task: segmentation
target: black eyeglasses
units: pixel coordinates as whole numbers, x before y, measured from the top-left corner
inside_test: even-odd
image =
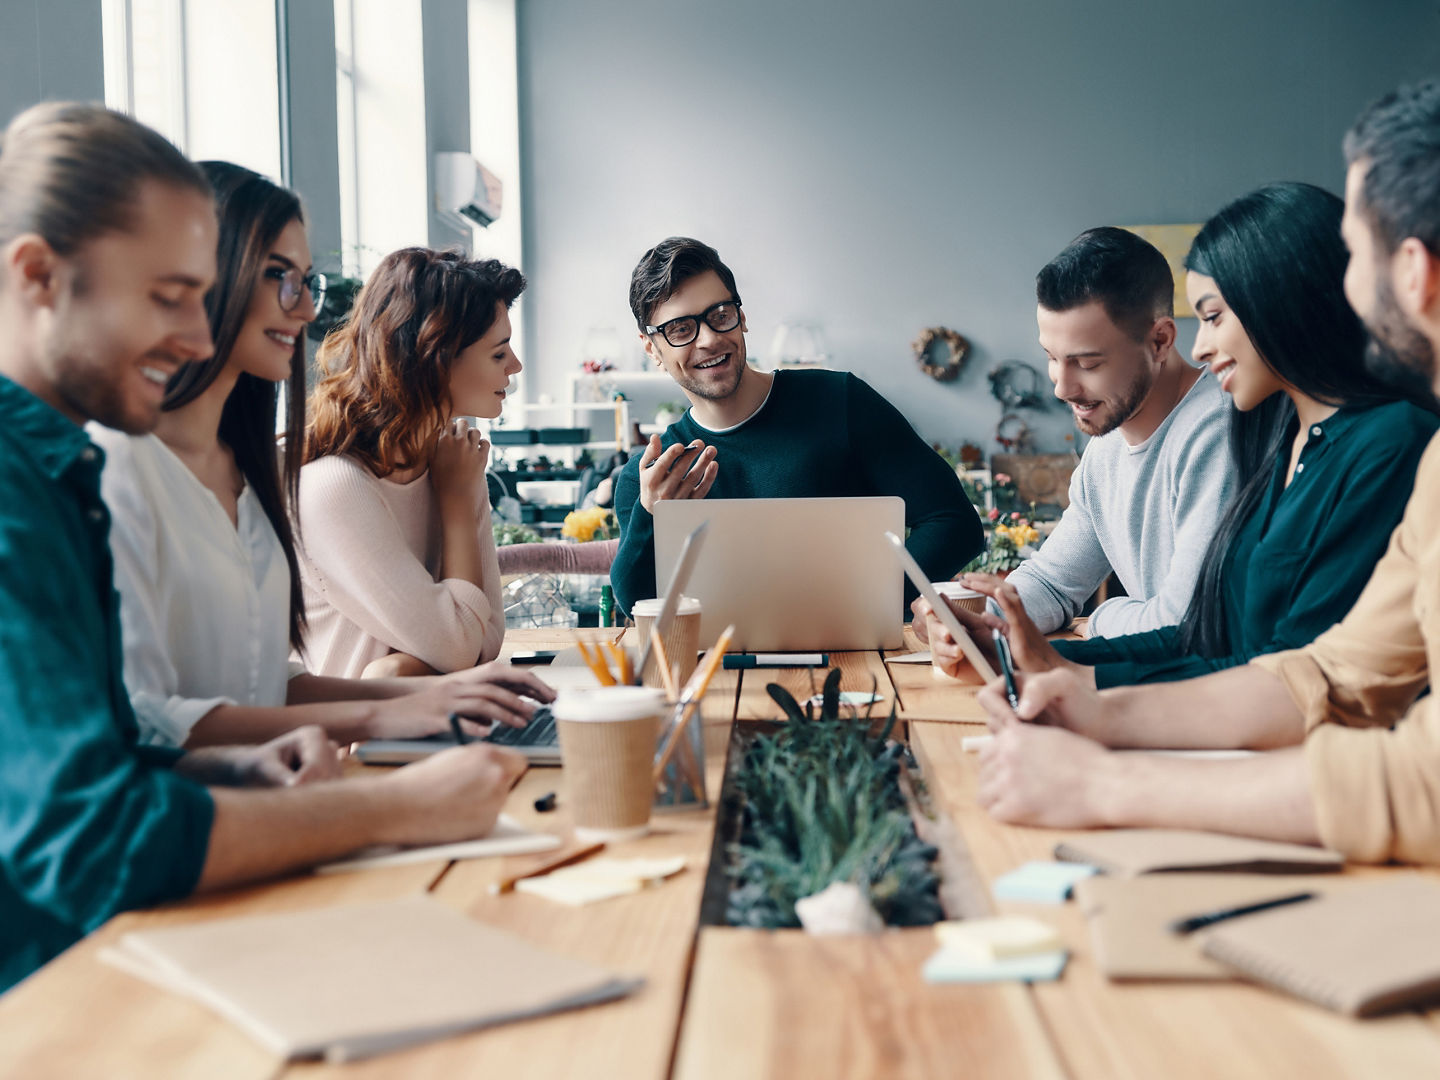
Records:
[[[715,332],[722,333],[735,329],[740,323],[740,300],[728,299],[710,306],[698,315],[684,316],[669,320],[658,326],[645,326],[646,334],[660,333],[673,348],[691,344],[698,335],[701,320]]]
[[[323,273],[313,272],[303,275],[297,267],[292,266],[287,268],[273,267],[267,268],[264,273],[266,277],[278,282],[278,296],[281,309],[287,313],[292,312],[299,304],[304,291],[308,290],[314,309],[318,313],[323,305],[328,285],[327,278]]]

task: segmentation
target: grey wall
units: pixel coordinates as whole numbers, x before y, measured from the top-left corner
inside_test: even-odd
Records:
[[[736,272],[748,314],[751,355],[763,355],[779,322],[807,319],[823,324],[834,365],[860,373],[890,397],[929,439],[990,441],[999,406],[989,397],[985,373],[1001,359],[1041,360],[1033,318],[1033,273],[1076,233],[1091,225],[1200,222],[1225,201],[1271,179],[1301,179],[1341,189],[1340,136],[1362,104],[1399,82],[1440,71],[1440,5],[1433,0],[1209,0],[1205,5],[1171,0],[1013,0],[1003,3],[730,0],[719,6],[691,0],[630,0],[622,6],[577,0],[520,0],[519,38],[526,229],[527,322],[532,389],[561,394],[587,326],[607,323],[632,333],[625,297],[629,271],[646,246],[671,233],[693,234],[715,245]],[[940,387],[917,371],[907,345],[921,328],[936,323],[959,329],[977,345],[959,382]],[[1065,413],[1051,409],[1041,423],[1054,449],[1071,428]]]
[[[103,101],[104,91],[101,17],[99,0],[3,0],[0,4],[0,127],[7,123],[16,113],[43,99]]]

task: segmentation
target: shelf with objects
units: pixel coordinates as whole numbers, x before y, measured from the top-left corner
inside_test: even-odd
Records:
[[[509,404],[504,419],[490,425],[488,436],[492,444],[489,476],[508,627],[596,626],[601,588],[606,584],[615,550],[603,539],[613,534],[613,513],[578,509],[585,495],[603,482],[628,450],[632,436],[628,403],[623,399],[598,402],[570,401]]]

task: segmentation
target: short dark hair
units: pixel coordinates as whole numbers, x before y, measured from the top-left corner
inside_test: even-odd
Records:
[[[720,258],[715,249],[697,240],[684,237],[670,237],[646,251],[632,273],[629,295],[630,307],[639,329],[643,334],[655,309],[677,291],[686,281],[708,271],[714,271],[738,304],[741,300],[732,272]]]
[[[1036,275],[1036,301],[1049,311],[1064,312],[1098,300],[1111,320],[1134,339],[1142,340],[1157,319],[1173,315],[1174,280],[1167,261],[1155,247],[1131,231],[1109,226],[1090,229],[1080,234]]]
[[[209,195],[211,190],[203,173],[160,134],[129,117],[97,105],[69,102],[40,103],[18,114],[0,136],[0,246],[27,232],[38,233],[61,257],[67,257],[101,234],[130,230],[143,182],[151,180]]]
[[[1406,237],[1417,237],[1431,253],[1440,256],[1440,79],[1432,79],[1391,92],[1369,106],[1345,135],[1343,147],[1347,165],[1365,162],[1362,215],[1369,221],[1386,254],[1393,253]]]

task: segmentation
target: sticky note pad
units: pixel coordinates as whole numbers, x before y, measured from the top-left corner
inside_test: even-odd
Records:
[[[1005,915],[994,917],[942,922],[934,925],[936,936],[943,948],[968,957],[978,963],[992,963],[1001,959],[1055,951],[1063,946],[1057,929],[1047,923],[1024,915]]]
[[[994,880],[992,890],[996,899],[1006,901],[1023,901],[1058,904],[1068,898],[1076,882],[1098,872],[1098,868],[1080,863],[1032,861]]]
[[[1012,957],[990,962],[976,962],[966,954],[949,948],[942,948],[930,957],[922,970],[925,981],[932,983],[1017,981],[1034,982],[1055,980],[1062,974],[1068,958],[1065,949],[1018,957]]]
[[[649,884],[660,881],[683,870],[687,860],[682,856],[667,858],[599,859],[569,867],[564,867],[539,877],[522,879],[516,883],[516,891],[538,895],[550,900],[577,906],[638,892]]]

